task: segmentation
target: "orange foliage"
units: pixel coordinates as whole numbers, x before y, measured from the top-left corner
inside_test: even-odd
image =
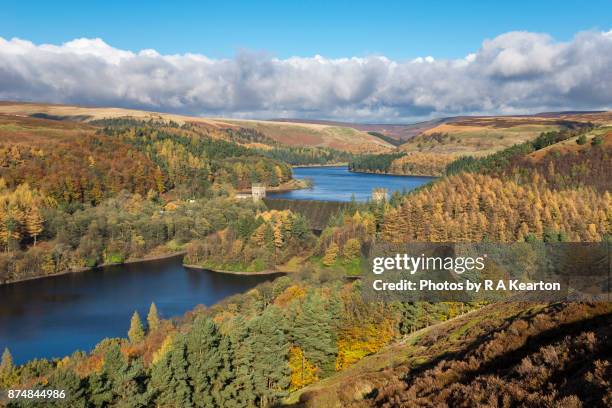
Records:
[[[303,298],[306,294],[306,288],[296,284],[288,287],[283,292],[278,295],[274,301],[274,305],[281,307],[285,307],[293,301],[293,300]]]

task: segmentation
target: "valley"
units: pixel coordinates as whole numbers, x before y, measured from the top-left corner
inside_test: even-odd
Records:
[[[366,132],[339,125],[197,118],[118,109],[66,107],[54,105],[2,103],[0,109],[0,276],[8,310],[0,324],[11,329],[0,345],[7,346],[0,369],[0,387],[52,386],[70,391],[68,404],[119,404],[137,399],[142,405],[205,404],[199,398],[209,398],[213,407],[236,401],[239,406],[417,406],[429,401],[452,405],[466,399],[481,405],[502,392],[515,403],[603,405],[609,398],[607,354],[609,303],[493,304],[478,302],[367,302],[362,295],[361,278],[369,251],[376,243],[471,242],[513,243],[610,242],[612,143],[608,113],[547,114],[535,117],[463,118],[429,127],[396,147]],[[296,190],[272,193],[264,200],[236,199],[255,184],[279,190],[289,185]],[[582,372],[565,392],[545,394],[546,387],[558,387],[558,374],[575,368]],[[130,261],[179,253],[183,257],[140,263]],[[371,195],[376,187],[386,187],[388,195]],[[288,272],[281,277],[259,274],[271,271]],[[107,305],[110,290],[116,298],[115,304]],[[420,176],[399,176],[386,173],[424,174]],[[70,343],[59,340],[74,332]]]

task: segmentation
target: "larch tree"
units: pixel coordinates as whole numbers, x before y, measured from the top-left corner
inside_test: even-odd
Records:
[[[147,321],[148,329],[149,331],[153,331],[157,329],[159,327],[160,321],[157,308],[155,304],[156,303],[151,303],[147,317]]]
[[[144,330],[140,316],[136,310],[131,319],[130,327],[128,333],[128,337],[131,342],[134,343],[144,340],[144,334],[145,334]]]
[[[326,250],[323,258],[322,261],[325,266],[332,266],[336,261],[339,251],[339,245],[334,242],[332,242],[328,247]]]
[[[11,354],[8,348],[5,348],[2,354],[2,356],[0,362],[0,372],[6,372],[10,371],[14,368],[12,355]]]
[[[348,239],[343,248],[343,255],[347,261],[353,260],[358,258],[361,254],[361,245],[360,241],[356,238]]]
[[[34,239],[34,246],[36,246],[37,241],[37,237],[42,233],[44,220],[37,205],[33,205],[29,212],[25,215],[25,225],[28,235]]]

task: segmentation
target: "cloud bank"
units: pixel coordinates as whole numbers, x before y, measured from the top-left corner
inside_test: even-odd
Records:
[[[321,118],[345,120],[394,122],[457,114],[506,114],[575,109],[607,109],[612,107],[612,30],[607,32],[579,32],[570,42],[557,42],[547,35],[527,32],[510,32],[483,42],[481,48],[461,59],[441,60],[427,57],[406,61],[394,61],[382,56],[330,59],[319,56],[279,59],[263,53],[240,52],[232,59],[213,59],[198,54],[162,55],[151,49],[134,52],[114,48],[100,39],[77,39],[60,45],[36,44],[20,39],[0,39],[0,99],[105,106],[115,106],[200,115],[268,118],[277,117]]]

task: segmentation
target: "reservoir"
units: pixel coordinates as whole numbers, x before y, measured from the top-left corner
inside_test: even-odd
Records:
[[[280,275],[235,275],[183,268],[181,256],[167,259],[107,267],[87,271],[44,278],[4,285],[0,285],[0,351],[9,348],[16,363],[22,363],[34,358],[62,357],[78,350],[90,351],[103,337],[126,337],[132,313],[137,310],[144,322],[151,302],[155,302],[162,318],[180,316],[200,303],[209,306],[228,296],[246,291],[266,280],[271,280]]]
[[[365,201],[370,198],[373,188],[382,187],[387,189],[390,194],[395,191],[409,191],[432,181],[436,177],[418,176],[404,176],[349,172],[347,166],[339,166],[335,167],[297,167],[293,169],[294,177],[300,179],[308,179],[312,181],[312,187],[308,189],[296,190],[279,193],[270,192],[269,197],[276,198],[303,200],[342,201],[346,202],[351,201],[353,194],[357,201]]]

